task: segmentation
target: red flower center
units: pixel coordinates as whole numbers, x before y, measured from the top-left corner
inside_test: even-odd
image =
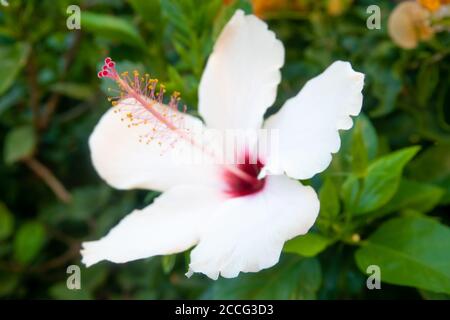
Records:
[[[224,172],[224,177],[226,184],[226,188],[225,193],[233,197],[238,197],[250,195],[258,192],[262,190],[266,182],[266,178],[258,179],[259,174],[264,165],[260,160],[254,161],[254,159],[250,159],[250,156],[246,155],[245,158],[244,163],[235,165],[239,170],[248,175],[245,178],[234,173],[229,170],[225,169]]]

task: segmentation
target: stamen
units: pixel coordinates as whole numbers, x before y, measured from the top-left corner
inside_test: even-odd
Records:
[[[118,85],[120,89],[120,97],[111,97],[111,102],[113,106],[121,106],[114,112],[119,112],[126,115],[120,119],[123,121],[128,121],[128,127],[151,124],[152,128],[148,133],[139,137],[139,141],[147,143],[157,140],[158,144],[162,145],[162,139],[168,137],[164,134],[167,130],[175,134],[170,136],[169,146],[173,147],[177,138],[181,138],[196,147],[209,156],[217,158],[215,154],[194,140],[189,133],[189,130],[184,128],[183,119],[184,121],[183,113],[187,111],[185,104],[180,112],[179,108],[180,92],[173,93],[167,105],[163,104],[166,87],[162,84],[159,85],[159,91],[156,91],[158,80],[150,78],[147,73],[143,79],[135,69],[133,73],[133,80],[130,79],[128,72],[123,72],[120,76],[115,67],[115,62],[108,56],[104,61],[102,68],[98,73],[98,78],[109,78],[115,81]],[[257,177],[236,166],[230,165],[224,165],[224,168],[237,177],[252,184],[256,184],[260,183]],[[125,100],[132,97],[139,104],[128,104]]]

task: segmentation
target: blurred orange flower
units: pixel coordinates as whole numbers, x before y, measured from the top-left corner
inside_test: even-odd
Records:
[[[253,13],[257,16],[261,18],[265,18],[268,14],[280,11],[302,11],[306,9],[308,1],[302,0],[251,0],[253,8]]]
[[[433,12],[439,10],[442,5],[450,4],[450,0],[418,0],[419,3],[425,8]]]
[[[401,3],[394,9],[389,18],[388,27],[389,34],[394,42],[399,46],[406,49],[411,49],[416,47],[420,41],[429,39],[434,35],[434,31],[431,27],[429,23],[430,12],[418,3],[413,1],[407,1]]]
[[[353,0],[328,0],[327,5],[327,11],[329,15],[334,16],[338,16],[342,14],[348,9],[351,4]]]
[[[253,10],[254,14],[259,17],[263,17],[265,13],[275,11],[286,8],[288,5],[289,0],[252,0]]]

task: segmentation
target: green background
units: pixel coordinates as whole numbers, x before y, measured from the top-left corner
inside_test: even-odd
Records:
[[[312,232],[286,243],[280,263],[260,273],[241,275],[236,279],[212,281],[201,275],[185,278],[189,253],[147,259],[120,265],[104,262],[86,270],[80,263],[79,246],[82,241],[100,238],[132,209],[145,207],[157,196],[156,192],[114,190],[101,181],[91,165],[87,141],[99,117],[109,107],[106,81],[99,80],[96,74],[105,56],[114,57],[121,70],[144,70],[165,83],[169,91],[180,91],[190,113],[196,114],[198,83],[215,38],[237,7],[252,13],[252,4],[246,1],[153,0],[39,1],[11,0],[9,7],[0,7],[0,140],[3,156],[0,166],[0,298],[79,299],[263,298],[284,299],[397,299],[403,298],[448,299],[450,292],[450,231],[449,227],[450,181],[450,36],[445,32],[409,51],[396,47],[387,34],[387,19],[396,2],[377,1],[381,9],[381,30],[366,29],[367,8],[374,1],[353,1],[339,17],[327,13],[327,1],[296,1],[304,7],[269,13],[267,21],[286,47],[286,61],[276,103],[269,113],[276,111],[286,99],[296,94],[306,81],[338,59],[350,61],[355,69],[366,74],[363,111],[352,130],[342,133],[342,148],[327,170],[309,181],[320,194],[321,212]],[[71,3],[81,6],[81,31],[66,28],[67,8]],[[81,265],[81,290],[68,290],[66,268],[72,264]],[[373,263],[381,268],[381,290],[367,290],[367,267]]]

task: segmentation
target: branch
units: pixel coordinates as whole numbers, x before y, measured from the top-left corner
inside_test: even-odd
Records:
[[[35,174],[41,178],[61,201],[65,203],[69,203],[72,197],[71,196],[64,186],[47,167],[40,162],[36,159],[32,157],[23,159],[23,161]]]
[[[28,267],[12,261],[8,262],[0,262],[0,270],[4,270],[8,272],[19,273],[36,274],[44,273],[54,269],[66,266],[69,262],[78,257],[79,257],[81,245],[78,243],[73,243],[68,249],[68,250],[61,255],[54,258],[40,265],[33,267]]]
[[[80,244],[75,244],[71,246],[70,246],[68,250],[63,254],[46,262],[45,263],[38,266],[30,269],[29,272],[34,273],[43,273],[53,269],[59,268],[67,265],[72,260],[80,255],[80,248],[81,250]]]

